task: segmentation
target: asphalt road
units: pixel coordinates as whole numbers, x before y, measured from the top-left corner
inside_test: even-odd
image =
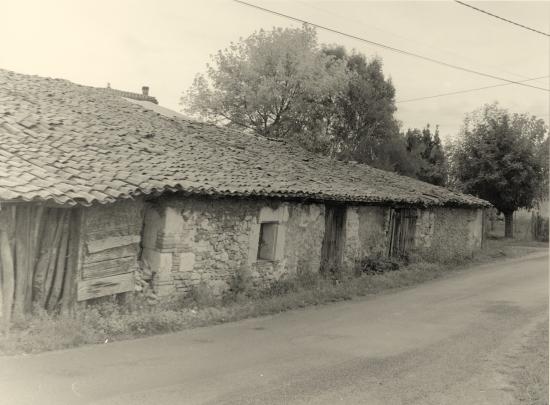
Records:
[[[28,356],[0,357],[0,404],[56,404],[311,404],[513,404],[508,376],[516,361],[510,355],[534,326],[548,318],[548,258],[544,252],[523,258],[474,268],[412,288],[365,299],[294,311],[278,315],[155,337]]]

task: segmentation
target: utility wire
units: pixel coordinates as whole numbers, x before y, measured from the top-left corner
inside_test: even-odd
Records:
[[[458,0],[453,0],[457,3],[464,6],[468,7],[477,11],[498,19],[509,23],[520,27],[531,31],[545,36],[550,37],[550,34],[537,30],[521,24],[515,22],[499,16],[466,3]]]
[[[446,96],[466,93],[481,90],[499,87],[511,85],[513,83],[504,83],[500,84],[482,87],[462,90],[457,91],[453,92],[444,93],[428,96],[409,99],[401,100],[396,100],[396,104],[404,103],[429,99],[441,97]],[[550,77],[549,75],[533,78],[520,81],[520,82],[524,82],[542,79]]]
[[[445,48],[441,48],[429,45],[424,42],[389,31],[380,28],[373,25],[369,22],[369,27],[386,34],[411,42],[411,41],[419,45],[438,51],[443,52],[449,55],[460,58],[469,63],[479,64],[477,66],[483,66],[504,74],[508,74],[517,77],[516,81],[526,81],[525,79],[531,80],[528,76],[522,75],[506,70],[499,66],[499,67],[492,65],[482,63],[478,60],[473,60],[475,59],[449,50]],[[365,25],[365,21],[362,21],[355,17],[346,16],[325,8],[313,5],[309,2],[298,0],[304,7],[314,9],[332,17],[336,16],[343,20],[350,22],[354,22],[361,26]]]
[[[363,42],[396,52],[448,67],[474,74],[519,85],[549,92],[550,90],[545,88],[535,86],[524,83],[520,81],[515,81],[481,72],[449,63],[396,48],[361,37],[350,34],[328,27],[297,18],[289,15],[278,12],[240,0],[233,0],[234,2],[272,14],[281,17],[313,26],[320,29],[348,37]]]

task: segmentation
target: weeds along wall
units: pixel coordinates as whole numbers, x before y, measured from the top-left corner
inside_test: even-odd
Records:
[[[298,268],[306,267],[314,271],[319,270],[322,241],[324,233],[324,209],[323,205],[249,200],[193,198],[164,198],[146,205],[142,260],[154,273],[154,288],[159,295],[167,295],[175,292],[184,293],[203,281],[218,293],[227,290],[237,271],[244,269],[250,273],[255,283],[259,285],[292,273]],[[267,257],[258,257],[261,249]],[[262,250],[262,243],[267,246]]]

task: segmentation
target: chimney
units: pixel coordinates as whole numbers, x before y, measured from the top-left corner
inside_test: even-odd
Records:
[[[147,86],[143,86],[142,89],[142,94],[145,96],[149,96],[149,87]]]

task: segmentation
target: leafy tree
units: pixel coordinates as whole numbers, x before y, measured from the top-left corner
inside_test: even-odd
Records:
[[[348,78],[344,92],[335,99],[334,110],[334,115],[331,119],[331,148],[333,155],[344,160],[353,160],[390,170],[398,170],[399,163],[405,155],[403,140],[399,136],[399,125],[393,115],[396,109],[395,104],[395,89],[390,79],[385,79],[382,69],[382,62],[379,58],[367,59],[363,54],[355,53],[348,54],[344,47],[338,47],[324,48],[324,53],[346,63]]]
[[[544,141],[542,141],[538,149],[537,158],[539,160],[542,170],[542,177],[541,186],[538,193],[536,198],[538,202],[549,199],[549,168],[550,160],[549,139],[547,136]]]
[[[542,178],[535,198],[536,202],[543,200],[548,198],[549,188],[549,150],[548,137],[546,136],[547,128],[545,121],[539,118],[525,114],[513,114],[513,125],[515,130],[522,134],[521,136],[525,138],[534,144],[536,151],[536,157],[542,169]]]
[[[293,139],[310,149],[324,150],[328,141],[328,117],[332,116],[333,101],[345,86],[347,73],[344,63],[320,51],[315,30],[305,25],[301,28],[275,28],[270,31],[261,30],[217,53],[213,58],[213,63],[208,65],[206,75],[199,74],[181,101],[188,113],[197,115],[208,121],[244,127],[250,131],[267,137]]]
[[[211,122],[240,128],[263,136],[293,140],[310,150],[330,155],[340,160],[354,160],[387,170],[443,185],[445,178],[441,167],[443,159],[441,147],[437,132],[433,136],[428,128],[420,132],[419,139],[423,144],[418,156],[410,150],[406,135],[399,132],[399,123],[395,118],[395,89],[390,79],[385,78],[382,69],[382,61],[378,58],[367,59],[364,55],[356,52],[348,53],[342,46],[320,47],[317,40],[315,29],[305,25],[301,28],[287,29],[276,28],[270,31],[261,30],[219,52],[213,56],[205,74],[199,74],[181,100],[186,112]]]
[[[531,208],[543,182],[544,174],[538,154],[538,149],[543,141],[547,128],[536,119],[532,119],[522,115],[512,114],[495,103],[483,107],[466,116],[461,136],[451,149],[451,171],[455,182],[463,191],[474,194],[491,202],[505,217],[505,237],[513,237],[513,212],[520,208]]]
[[[447,181],[447,163],[444,150],[439,135],[439,131],[437,125],[434,133],[431,132],[429,123],[424,129],[408,129],[404,136],[406,140],[406,148],[409,154],[408,159],[414,169],[414,176],[419,179],[440,186],[444,186]]]

